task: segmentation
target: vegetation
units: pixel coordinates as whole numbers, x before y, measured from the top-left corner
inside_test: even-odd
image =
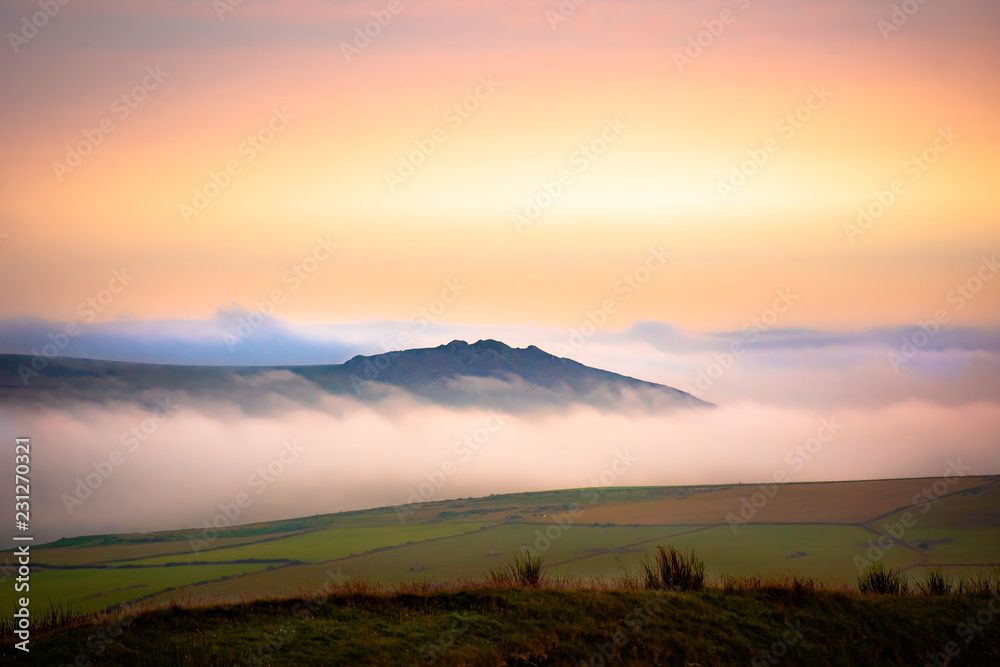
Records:
[[[910,594],[903,574],[876,561],[859,576],[856,591],[824,587],[809,579],[723,575],[717,582],[706,578],[704,561],[669,544],[644,555],[637,571],[614,578],[585,580],[546,575],[543,557],[525,548],[486,572],[484,579],[446,583],[423,581],[391,586],[357,578],[332,578],[326,587],[294,598],[201,606],[121,606],[88,615],[53,604],[34,619],[31,657],[40,664],[172,665],[355,665],[359,664],[516,665],[562,664],[687,665],[768,664],[771,650],[789,665],[842,664],[920,664],[958,639],[963,662],[995,665],[1000,659],[1000,623],[980,623],[977,633],[959,635],[956,630],[1000,596],[1000,571],[960,580],[956,589],[939,568],[929,569],[918,595]],[[0,648],[0,664],[17,664],[20,659],[9,642]],[[0,632],[9,638],[13,630],[13,618],[0,618]]]
[[[119,604],[146,601],[157,607],[202,605],[291,596],[325,586],[328,570],[340,571],[344,577],[392,586],[425,579],[445,584],[479,579],[484,571],[527,546],[547,559],[537,575],[551,578],[553,572],[583,580],[604,580],[624,590],[644,589],[640,562],[645,556],[652,578],[665,590],[684,586],[683,563],[692,552],[705,561],[702,582],[736,591],[753,589],[755,576],[768,586],[781,576],[840,588],[856,586],[855,557],[873,559],[864,543],[885,524],[902,523],[902,512],[916,510],[917,524],[876,559],[915,582],[924,582],[926,569],[940,568],[954,591],[985,590],[1000,548],[996,519],[1000,514],[1000,477],[957,478],[949,488],[954,492],[926,507],[903,509],[931,481],[925,480],[785,484],[751,518],[741,501],[758,492],[756,487],[732,485],[566,490],[460,499],[315,516],[221,529],[210,540],[203,529],[72,538],[32,549],[32,606],[37,615],[45,613],[48,602],[91,613]],[[0,554],[0,579],[16,571],[16,557],[10,552]],[[655,544],[672,545],[677,551],[672,570],[668,550],[662,572]],[[14,611],[13,595],[0,597],[0,616]]]
[[[991,572],[978,572],[972,577],[962,579],[959,583],[958,588],[960,593],[987,595],[1000,589],[1000,566],[994,565]]]
[[[704,562],[696,556],[693,550],[686,556],[671,546],[665,548],[659,545],[652,559],[645,555],[639,564],[640,570],[639,577],[641,585],[646,589],[683,590],[700,590],[704,587],[705,569]]]
[[[523,554],[515,553],[501,566],[490,569],[487,573],[487,580],[497,586],[516,586],[537,588],[541,586],[545,577],[542,573],[545,558],[540,555],[533,555],[526,549]]]
[[[881,561],[877,561],[870,564],[859,574],[857,584],[860,593],[873,593],[885,595],[897,595],[906,593],[908,589],[908,582],[905,576],[897,569],[889,568]]]
[[[756,488],[735,485],[571,490],[430,502],[407,508],[383,508],[236,527],[208,539],[202,530],[75,538],[32,550],[32,657],[37,664],[190,665],[427,664],[445,665],[638,664],[686,665],[757,664],[801,664],[935,664],[950,641],[960,647],[960,664],[1000,664],[1000,615],[989,609],[1000,595],[1000,569],[993,565],[1000,550],[1000,477],[956,479],[950,494],[916,511],[918,523],[888,549],[871,534],[902,521],[907,505],[928,479],[782,485],[746,523],[732,522]],[[11,637],[12,596],[0,597],[0,633]],[[24,664],[8,642],[0,646],[0,664]],[[8,551],[0,576],[14,577],[16,559]],[[882,564],[857,578],[858,557]],[[808,628],[788,646],[791,628]],[[194,554],[190,540],[208,541]],[[980,629],[968,635],[970,617]]]
[[[501,587],[472,581],[443,588],[429,583],[390,587],[356,579],[334,584],[329,589],[291,599],[249,601],[241,604],[151,609],[139,613],[124,609],[83,616],[54,611],[45,627],[34,629],[31,657],[39,664],[164,665],[602,665],[693,665],[772,664],[769,655],[787,665],[877,665],[924,664],[930,655],[943,655],[947,642],[958,642],[962,664],[997,664],[1000,659],[1000,622],[985,624],[967,642],[955,629],[982,611],[995,598],[969,590],[960,595],[879,595],[819,588],[797,579],[727,578],[728,587],[706,586],[700,590],[638,589],[637,577],[629,577],[631,589],[617,590],[607,583],[550,578],[537,585],[530,577],[505,579]],[[540,559],[527,557],[508,560],[507,575],[531,571]],[[9,641],[0,647],[0,664],[21,664]],[[656,549],[654,563],[671,563],[669,549]],[[678,553],[676,562],[684,572],[694,559]],[[992,578],[992,595],[1000,595]]]
[[[927,569],[925,582],[919,586],[920,591],[926,595],[946,595],[951,593],[953,584],[951,577],[945,575],[940,567]]]

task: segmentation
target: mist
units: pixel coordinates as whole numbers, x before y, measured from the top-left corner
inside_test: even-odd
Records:
[[[493,328],[492,334],[516,346],[533,344],[588,365],[680,389],[719,406],[714,409],[664,408],[637,392],[581,396],[490,378],[457,377],[447,393],[460,400],[442,401],[376,382],[361,395],[332,393],[289,370],[258,369],[253,372],[151,369],[133,386],[113,375],[62,380],[53,369],[43,369],[27,388],[12,373],[0,409],[5,432],[32,438],[32,527],[44,541],[87,534],[191,528],[211,524],[244,494],[249,500],[230,521],[235,524],[493,494],[581,487],[843,480],[943,475],[954,463],[969,475],[1000,473],[1000,349],[993,329],[943,329],[901,358],[907,341],[920,340],[914,327],[848,332],[781,329],[702,333],[686,331],[662,322],[643,322],[624,330],[569,331],[535,325]],[[276,331],[246,341],[257,362],[276,363],[305,336],[336,357],[383,350],[369,341],[393,339],[399,323],[357,324],[304,333],[275,321]],[[119,346],[119,358],[170,361],[141,353],[143,344],[207,364],[216,359],[197,346],[165,345],[147,337],[152,326],[119,324],[95,331],[66,354]],[[431,346],[460,336],[472,340],[489,337],[491,328],[442,324],[430,325],[413,344]],[[265,358],[267,344],[279,339],[286,343]],[[321,361],[307,347],[297,361]],[[1,480],[0,491],[13,494],[12,480]]]
[[[640,404],[609,409],[583,405],[515,413],[489,407],[449,408],[421,403],[400,393],[375,404],[330,395],[309,406],[290,405],[251,415],[230,402],[199,400],[184,404],[175,395],[152,409],[133,402],[74,402],[57,408],[0,405],[0,420],[10,432],[30,436],[32,445],[32,525],[41,541],[90,534],[202,527],[232,508],[242,493],[250,499],[231,522],[238,524],[381,506],[393,506],[500,493],[594,486],[614,486],[840,480],[942,475],[956,462],[968,474],[994,474],[1000,466],[1000,403],[991,400],[955,405],[914,398],[872,407],[844,405],[831,410],[739,400],[714,410],[674,410],[660,414]],[[4,479],[1,491],[12,494],[11,481]]]

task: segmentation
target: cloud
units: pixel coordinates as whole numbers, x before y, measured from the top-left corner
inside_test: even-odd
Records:
[[[757,350],[827,350],[836,349],[893,350],[922,330],[918,325],[848,331],[778,328],[772,329],[759,321],[747,330],[711,332],[690,331],[662,321],[640,321],[623,330],[601,330],[579,337],[579,328],[568,330],[554,326],[526,324],[481,325],[423,321],[367,321],[308,325],[296,324],[233,305],[219,309],[214,317],[206,319],[122,320],[81,325],[82,332],[71,341],[67,356],[153,363],[179,363],[217,365],[265,365],[341,363],[351,356],[442,344],[455,339],[497,338],[516,346],[538,345],[552,354],[602,345],[623,347],[632,344],[644,344],[662,353],[679,354],[720,351],[737,342]],[[51,341],[49,337],[65,329],[66,323],[36,318],[0,318],[0,353],[27,354]],[[932,352],[962,351],[1000,354],[1000,330],[952,326],[938,330],[920,349]]]
[[[848,332],[771,329],[752,341],[746,332],[692,332],[661,322],[643,322],[627,329],[582,332],[537,325],[495,327],[447,323],[371,322],[301,326],[274,320],[245,340],[240,361],[271,362],[294,353],[298,359],[329,362],[390,349],[405,331],[413,347],[433,346],[452,339],[500,338],[520,348],[533,344],[589,365],[682,388],[706,376],[711,381],[699,395],[723,406],[715,410],[657,411],[640,392],[563,401],[558,388],[527,387],[503,378],[456,377],[442,384],[450,396],[477,395],[477,401],[443,401],[376,384],[364,398],[326,393],[318,383],[286,369],[185,369],[151,367],[140,392],[113,373],[103,378],[80,375],[53,393],[39,377],[39,392],[20,400],[0,399],[0,419],[11,431],[33,437],[36,524],[47,539],[79,534],[192,527],[216,516],[223,505],[250,488],[254,499],[240,523],[404,503],[450,460],[456,468],[427,500],[589,485],[624,451],[636,461],[613,485],[764,482],[783,469],[793,481],[940,475],[954,459],[972,466],[976,474],[1000,473],[996,434],[1000,432],[1000,358],[995,331],[975,329],[942,329],[897,373],[886,358],[916,331],[909,327]],[[206,321],[112,322],[85,326],[64,351],[82,357],[112,350],[116,356],[208,362],[228,360],[220,337],[249,313],[229,309]],[[0,350],[25,351],[45,345],[65,324],[21,319],[0,322]],[[257,494],[254,472],[268,467],[291,440],[305,450]],[[837,425],[835,436],[806,458],[801,450],[825,423]],[[98,485],[70,515],[65,498],[86,494],[89,478]],[[125,458],[106,479],[101,474],[116,451]],[[746,352],[727,361],[724,354],[739,340]],[[86,369],[88,363],[61,357],[62,368]]]
[[[912,400],[885,407],[821,411],[745,402],[718,410],[624,414],[584,406],[522,414],[480,408],[465,409],[419,404],[401,397],[373,406],[342,397],[323,397],[321,405],[285,410],[280,416],[240,414],[214,402],[196,401],[176,405],[168,415],[131,404],[66,403],[58,408],[0,406],[0,422],[32,438],[33,525],[44,540],[81,534],[174,529],[204,525],[243,492],[254,500],[237,521],[243,523],[413,502],[413,492],[426,501],[482,495],[602,484],[647,485],[769,482],[780,469],[793,481],[942,475],[952,460],[971,467],[971,475],[1000,471],[996,435],[1000,430],[1000,404],[979,403],[953,407]],[[620,456],[630,463],[608,474]],[[12,492],[6,479],[0,481],[0,493]]]
[[[146,321],[123,320],[90,324],[78,322],[80,333],[70,338],[60,356],[136,362],[203,365],[279,365],[340,363],[368,348],[355,339],[343,343],[329,336],[326,327],[298,327],[237,307],[219,308],[214,317],[202,320],[174,319]],[[34,318],[10,318],[0,321],[0,353],[17,354],[34,354],[65,332],[67,323]]]
[[[712,403],[725,404],[748,400],[777,404],[819,407],[888,405],[913,398],[948,405],[959,405],[984,400],[1000,401],[1000,333],[994,329],[944,328],[931,336],[912,326],[851,331],[765,328],[722,332],[692,332],[664,322],[643,321],[623,330],[568,329],[533,324],[492,326],[446,323],[377,321],[301,326],[233,307],[205,320],[120,321],[80,325],[80,333],[67,341],[59,356],[166,364],[254,366],[340,364],[357,355],[372,355],[394,350],[437,346],[453,340],[498,339],[516,348],[534,345],[554,355],[567,357],[590,366],[688,391]],[[46,354],[67,324],[20,318],[0,320],[0,353]],[[207,384],[171,387],[196,394],[229,394],[234,402],[252,405],[259,403],[245,385],[219,379]],[[270,378],[267,396],[286,395],[307,403],[320,394],[316,388]],[[513,396],[521,393],[525,404],[542,398],[508,386],[499,390]],[[901,357],[907,341],[917,341],[911,359]],[[498,395],[491,388],[479,386],[480,395]],[[740,354],[732,355],[733,344],[739,344]],[[86,381],[73,388],[85,392]],[[112,391],[98,398],[116,398]]]
[[[708,3],[658,2],[651,0],[588,0],[561,15],[558,0],[525,0],[513,4],[499,0],[470,3],[457,0],[404,0],[383,48],[410,51],[432,48],[497,49],[616,47],[625,49],[674,47],[677,51],[727,9],[736,17],[725,38],[746,51],[782,50],[795,41],[812,48],[851,39],[861,46],[879,46],[882,41],[875,23],[889,18],[892,9],[865,2],[810,3],[790,11],[784,2],[756,0],[752,3],[717,0]],[[388,3],[363,0],[299,0],[295,2],[218,0],[108,0],[67,5],[49,30],[59,36],[38,46],[56,49],[231,48],[240,49],[278,45],[292,45],[331,50],[352,37],[354,29],[373,19],[373,12],[385,12]],[[908,25],[897,43],[907,43],[906,35],[921,36],[914,49],[938,34],[941,21],[956,24],[955,32],[984,30],[997,12],[992,3],[959,0],[946,8],[922,7],[920,12],[933,19]],[[21,18],[38,11],[37,2],[17,0],[0,8],[0,20],[7,25],[19,25]],[[552,15],[565,18],[553,30]]]
[[[594,346],[581,348],[578,360],[584,363],[600,363],[600,358],[615,358],[618,371],[627,374],[643,369],[645,379],[674,386],[713,402],[724,404],[747,399],[775,404],[819,407],[856,406],[886,406],[913,398],[948,405],[1000,400],[1000,386],[994,380],[1000,370],[1000,332],[992,329],[943,328],[928,336],[922,328],[910,326],[841,332],[798,329],[772,329],[703,333],[683,331],[665,323],[643,322],[621,332],[610,332],[594,337]]]

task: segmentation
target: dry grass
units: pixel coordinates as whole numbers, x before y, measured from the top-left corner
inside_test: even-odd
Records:
[[[370,598],[388,599],[398,595],[429,596],[440,593],[498,588],[528,588],[570,591],[623,591],[636,592],[645,590],[695,591],[708,588],[729,595],[746,595],[758,592],[819,593],[836,592],[849,594],[849,589],[824,584],[809,578],[789,577],[735,576],[724,574],[714,581],[705,580],[705,563],[692,552],[685,554],[669,546],[657,546],[651,558],[648,553],[641,561],[637,572],[624,571],[615,577],[561,577],[544,571],[544,558],[526,553],[513,555],[507,562],[486,572],[481,579],[439,580],[417,580],[393,585],[371,581],[366,578],[341,578],[320,588],[301,589],[296,599],[311,600],[336,598],[347,599]],[[282,596],[263,596],[244,592],[237,601],[231,598],[195,602],[162,604],[149,600],[137,604],[119,605],[97,612],[83,613],[51,603],[49,608],[32,616],[33,635],[88,625],[105,626],[125,621],[140,614],[171,608],[195,609],[287,599]],[[992,571],[955,579],[944,574],[940,567],[928,569],[924,582],[916,585],[912,591],[927,596],[977,596],[1000,594],[1000,566],[994,566]],[[856,594],[907,595],[911,593],[907,576],[878,562],[870,565],[858,578]],[[15,618],[0,618],[0,633],[12,635]]]

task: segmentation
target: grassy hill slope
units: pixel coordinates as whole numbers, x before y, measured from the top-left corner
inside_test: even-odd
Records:
[[[1000,608],[1000,595],[928,597],[866,596],[779,586],[734,595],[715,590],[693,593],[499,588],[381,594],[346,592],[310,599],[272,601],[194,609],[172,608],[67,628],[37,637],[31,646],[34,664],[177,665],[666,665],[710,667],[716,665],[921,665],[945,658],[947,650],[958,651],[956,664],[983,665],[1000,663],[1000,615],[988,611]],[[7,641],[0,650],[0,664],[16,664],[12,649]],[[969,621],[989,613],[993,620],[972,631]]]

